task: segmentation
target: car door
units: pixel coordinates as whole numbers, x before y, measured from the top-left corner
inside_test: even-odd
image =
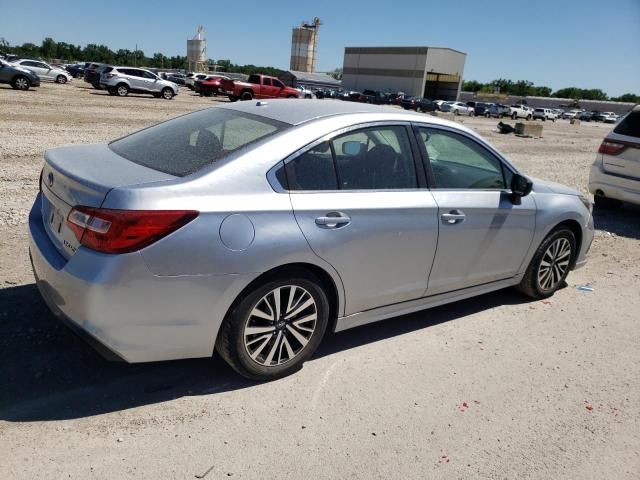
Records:
[[[262,78],[261,93],[261,98],[277,98],[278,89],[272,85],[272,79],[264,77]]]
[[[429,279],[427,294],[432,295],[505,279],[515,276],[520,270],[533,238],[535,223],[536,208],[532,195],[521,198],[519,204],[512,201],[509,187],[513,173],[512,168],[499,159],[496,155],[470,135],[450,129],[420,126],[416,129],[419,145],[423,154],[430,183],[431,192],[438,206],[439,228],[438,247]]]
[[[142,71],[137,69],[131,68],[126,69],[127,75],[131,88],[134,92],[138,92],[145,91],[145,87],[143,79]]]
[[[272,79],[273,91],[273,96],[274,98],[278,98],[284,96],[283,93],[285,86],[282,82],[276,79]]]
[[[48,80],[51,78],[46,75],[47,71],[41,62],[34,61],[30,60],[27,60],[20,62],[20,66],[29,70],[33,72],[37,75],[43,80]]]
[[[158,77],[152,73],[141,69],[141,83],[144,90],[150,92],[154,92],[158,91]]]
[[[341,277],[345,290],[345,315],[417,298],[424,294],[436,247],[438,223],[436,203],[427,189],[422,169],[416,169],[416,147],[408,125],[376,124],[357,128],[317,142],[301,154],[287,160],[284,168],[294,214],[299,226],[313,251],[334,267]]]

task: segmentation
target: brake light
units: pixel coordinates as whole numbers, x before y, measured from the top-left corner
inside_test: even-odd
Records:
[[[198,216],[198,212],[188,210],[150,211],[103,209],[81,206],[76,206],[69,213],[67,220],[68,225],[79,242],[86,247],[104,253],[127,253],[139,250],[157,241],[182,227],[193,220]]]
[[[600,146],[598,152],[599,153],[610,155],[617,155],[623,152],[627,148],[626,144],[610,141],[605,139]]]

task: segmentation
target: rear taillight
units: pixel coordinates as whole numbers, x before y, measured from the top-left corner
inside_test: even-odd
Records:
[[[164,211],[148,211],[103,209],[81,206],[76,206],[70,212],[67,218],[68,225],[80,243],[86,247],[104,253],[129,253],[143,248],[170,234],[195,219],[198,215],[197,211],[178,210]]]
[[[610,155],[617,155],[623,152],[627,148],[626,144],[616,142],[607,140],[604,140],[599,148],[598,153]]]

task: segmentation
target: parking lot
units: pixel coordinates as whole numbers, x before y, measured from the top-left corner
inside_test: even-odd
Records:
[[[510,289],[343,332],[327,337],[315,356],[297,375],[262,385],[242,379],[219,358],[132,365],[108,363],[55,319],[43,303],[34,284],[28,254],[27,215],[37,191],[44,150],[60,145],[106,141],[151,124],[227,100],[198,97],[185,88],[171,101],[144,96],[112,97],[75,79],[70,85],[47,84],[25,93],[0,85],[0,452],[0,478],[97,478],[196,478],[355,478],[507,478],[628,479],[640,476],[640,220],[639,208],[594,212],[596,235],[587,266],[568,275],[567,285],[548,300],[533,303]],[[589,169],[599,145],[612,125],[597,123],[544,122],[543,139],[497,134],[495,118],[455,117],[493,143],[527,175],[562,183],[586,193]]]

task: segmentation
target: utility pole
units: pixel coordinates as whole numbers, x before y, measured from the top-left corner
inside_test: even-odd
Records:
[[[135,46],[134,55],[134,66],[137,66],[137,55],[138,47],[136,42]]]

